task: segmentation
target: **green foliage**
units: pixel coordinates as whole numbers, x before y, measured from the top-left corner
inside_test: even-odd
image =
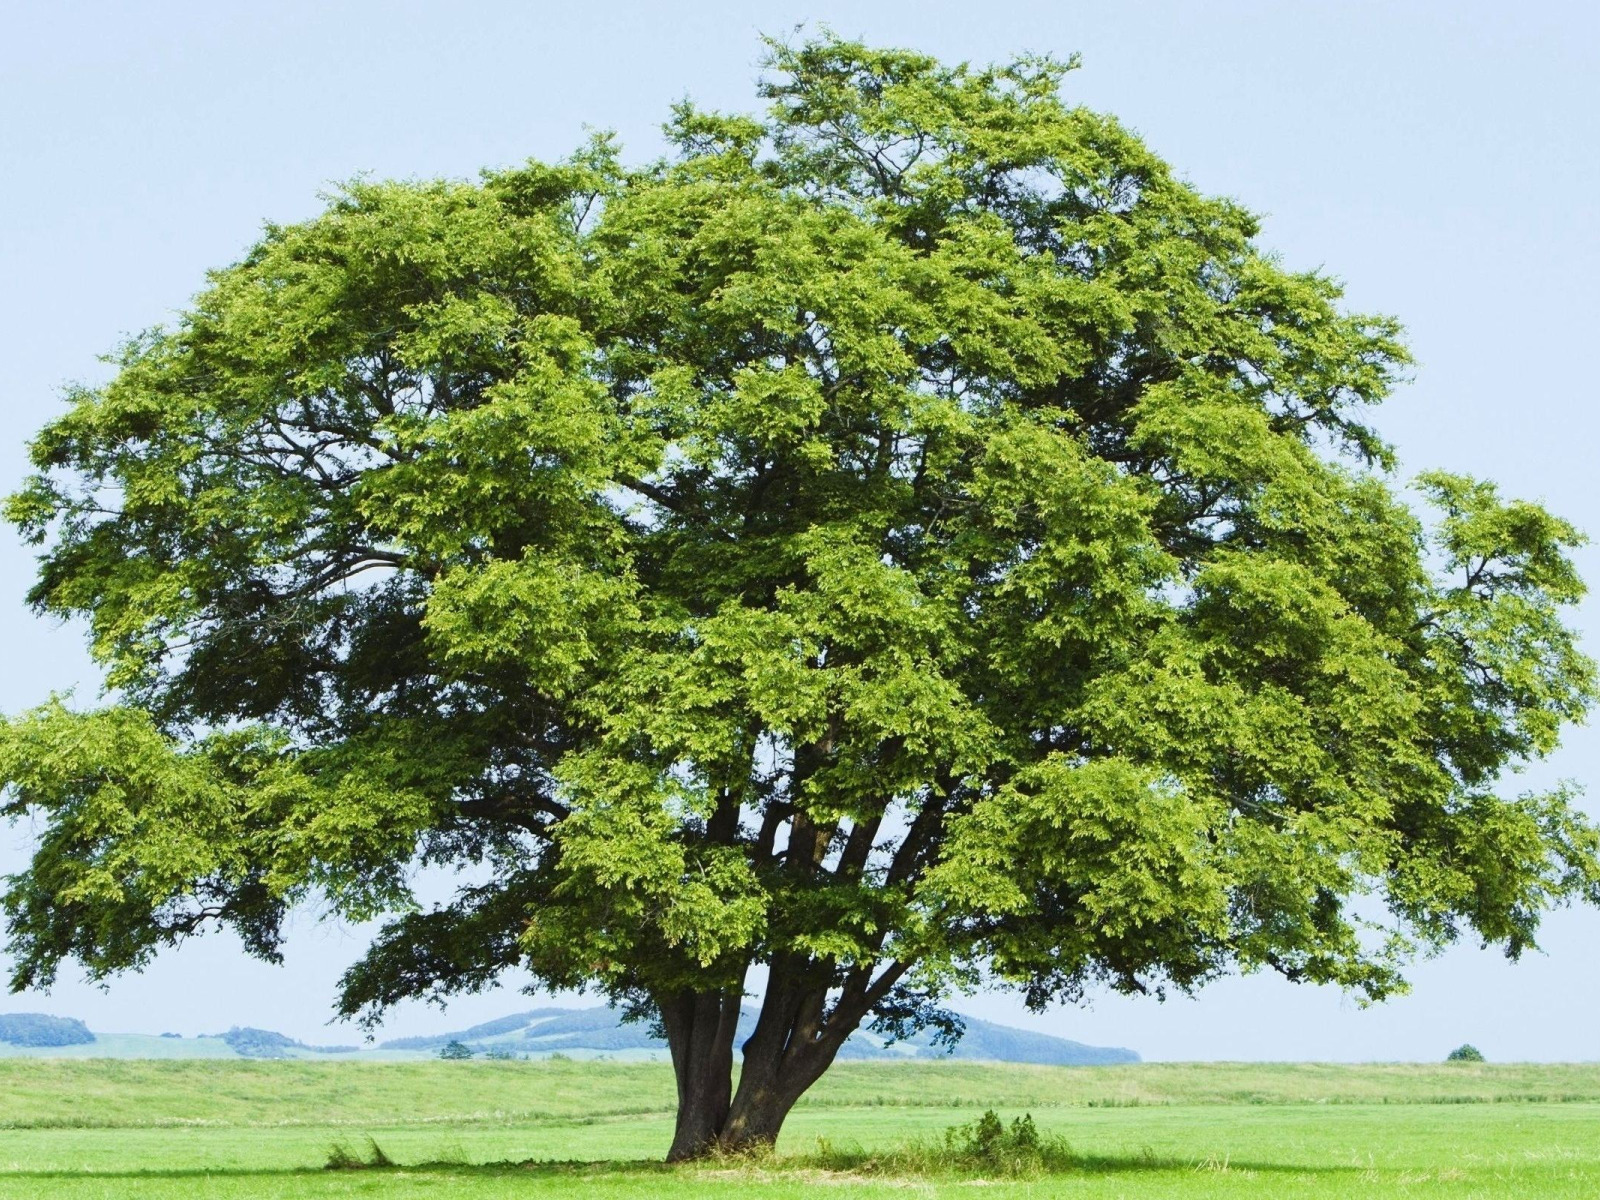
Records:
[[[1255,244],[1257,220],[1232,202],[1199,195],[1120,124],[1061,98],[1069,64],[1037,57],[979,70],[828,37],[772,48],[760,118],[675,109],[666,159],[629,168],[603,137],[566,161],[488,173],[478,183],[351,183],[312,221],[272,228],[176,322],[125,345],[110,384],[78,392],[32,444],[35,472],[6,510],[41,553],[34,606],[86,622],[116,702],[86,713],[56,702],[0,724],[0,812],[39,823],[37,853],[4,897],[17,988],[47,984],[69,958],[100,979],[218,923],[270,960],[289,907],[315,897],[332,915],[389,922],[343,983],[340,1011],[370,1016],[403,999],[481,988],[517,964],[551,988],[594,987],[648,1016],[687,996],[726,998],[762,963],[788,1005],[774,1019],[826,1059],[863,1019],[900,1033],[939,1018],[942,995],[991,977],[1044,1006],[1102,981],[1125,992],[1193,988],[1225,971],[1267,969],[1379,998],[1400,988],[1407,955],[1470,935],[1520,954],[1551,905],[1600,898],[1600,836],[1563,791],[1504,796],[1507,774],[1547,753],[1592,700],[1595,679],[1564,616],[1581,595],[1573,527],[1478,480],[1424,475],[1432,525],[1407,508],[1369,413],[1408,367],[1395,321],[1345,312],[1331,278],[1286,270]],[[407,884],[417,863],[473,867],[451,903],[420,911]]]
[[[1474,1046],[1470,1044],[1463,1044],[1450,1052],[1446,1057],[1446,1062],[1458,1062],[1481,1063],[1485,1061],[1483,1054]]]
[[[1069,1158],[1069,1151],[1053,1139],[1048,1145],[1042,1141],[1031,1114],[1015,1118],[1008,1128],[993,1109],[988,1109],[975,1121],[947,1128],[944,1139],[944,1149],[959,1165],[994,1171],[1004,1175],[1025,1175],[1037,1173],[1044,1165],[1047,1157],[1053,1160]]]
[[[439,1049],[438,1056],[442,1060],[457,1061],[470,1059],[475,1056],[472,1048],[458,1041],[452,1040]]]

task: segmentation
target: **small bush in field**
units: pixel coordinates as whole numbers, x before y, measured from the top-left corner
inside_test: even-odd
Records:
[[[1008,1128],[992,1108],[973,1122],[948,1128],[945,1137],[945,1147],[960,1164],[1000,1170],[1008,1174],[1023,1174],[1037,1171],[1042,1164],[1043,1148],[1037,1128],[1030,1114],[1015,1118]]]
[[[819,1138],[814,1152],[784,1159],[789,1165],[881,1176],[973,1176],[1030,1177],[1076,1169],[1083,1164],[1063,1137],[1041,1135],[1030,1114],[1016,1118],[1008,1125],[991,1109],[975,1120],[948,1128],[941,1140],[917,1139],[891,1149],[869,1151]]]
[[[1460,1062],[1481,1063],[1485,1061],[1483,1054],[1474,1046],[1470,1044],[1463,1044],[1450,1052],[1447,1056],[1446,1062]]]
[[[341,1142],[335,1143],[330,1149],[324,1169],[333,1170],[356,1170],[394,1167],[394,1163],[370,1135],[367,1140],[367,1153],[364,1157]]]

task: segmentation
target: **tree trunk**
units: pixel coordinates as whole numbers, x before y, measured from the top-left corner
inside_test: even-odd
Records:
[[[740,1010],[739,991],[706,993],[681,992],[657,1001],[669,1045],[677,1084],[678,1106],[674,1138],[668,1154],[668,1161],[682,1161],[703,1155],[717,1145],[730,1111],[732,1048]]]
[[[739,1085],[718,1142],[722,1149],[737,1151],[773,1145],[792,1106],[831,1064],[840,1045],[857,1024],[824,1024],[827,987],[784,985],[776,964],[755,1030],[745,1044]]]
[[[796,1063],[787,1070],[752,1070],[769,1064],[755,1064],[746,1058],[740,1084],[719,1140],[721,1149],[737,1152],[773,1146],[794,1103],[825,1070],[834,1057],[834,1050],[822,1051],[812,1050],[802,1057],[815,1060],[815,1065],[809,1067]],[[760,1078],[760,1084],[747,1085],[746,1080]]]
[[[677,1162],[700,1157],[717,1150],[737,1152],[773,1145],[792,1106],[832,1063],[841,1045],[910,965],[895,961],[873,979],[866,967],[847,980],[830,1012],[828,1002],[831,979],[806,958],[793,957],[774,961],[755,1030],[744,1044],[738,1091],[731,1087],[733,1041],[740,1014],[742,994],[737,991],[698,993],[685,991],[657,999],[657,1005],[668,1039],[678,1087],[678,1115],[668,1161]]]

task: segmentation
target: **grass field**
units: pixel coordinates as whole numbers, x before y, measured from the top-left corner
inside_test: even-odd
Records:
[[[657,1164],[671,1134],[672,1080],[664,1064],[595,1062],[350,1063],[13,1059],[0,1062],[0,1198],[395,1197],[683,1197],[950,1196],[1019,1197],[1572,1197],[1600,1197],[1600,1065],[1384,1066],[1161,1064],[1100,1068],[1048,1068],[971,1063],[842,1063],[801,1103],[772,1159],[669,1169]],[[943,1132],[989,1108],[1007,1118],[1031,1111],[1050,1152],[1017,1170],[940,1158]],[[326,1170],[332,1146],[366,1158],[372,1141],[397,1165],[381,1169]]]

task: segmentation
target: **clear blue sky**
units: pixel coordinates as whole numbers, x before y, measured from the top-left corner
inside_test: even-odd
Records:
[[[101,378],[95,358],[124,334],[167,319],[201,286],[205,269],[235,260],[265,220],[292,221],[317,211],[319,189],[361,171],[380,176],[472,176],[481,167],[565,154],[590,126],[616,129],[633,156],[651,156],[668,103],[687,94],[715,108],[750,108],[761,31],[783,33],[802,20],[956,59],[989,60],[1024,50],[1083,53],[1084,67],[1067,80],[1069,98],[1119,115],[1202,189],[1234,196],[1266,216],[1262,240],[1293,267],[1324,267],[1345,280],[1354,307],[1396,313],[1407,323],[1420,368],[1378,418],[1411,473],[1435,465],[1487,475],[1600,533],[1593,348],[1600,328],[1600,6],[1580,3],[1077,3],[728,2],[122,4],[11,0],[0,11],[0,488],[21,477],[24,440],[55,411],[63,382]],[[1260,978],[1219,984],[1191,1002],[1097,998],[1090,1007],[1031,1018],[1005,996],[973,997],[968,1011],[1166,1058],[1428,1059],[1470,1039],[1494,1059],[1600,1058],[1600,912],[1555,913],[1541,955],[1515,967],[1469,946],[1416,969],[1414,995],[1365,1012],[1338,995]],[[334,927],[298,916],[284,969],[251,963],[223,938],[193,944],[102,993],[68,975],[51,996],[0,997],[0,1010],[39,1009],[83,1017],[99,1029],[210,1031],[238,1022],[328,1041],[351,1033],[324,1029],[335,976],[363,945],[363,931]],[[9,531],[0,534],[0,711],[16,712],[68,687],[92,703],[98,687],[77,629],[36,620],[22,606],[31,559]],[[511,992],[460,1001],[448,1014],[402,1010],[389,1025],[395,1033],[462,1025],[525,1003]],[[1561,776],[1589,783],[1600,806],[1600,735],[1584,729],[1533,782]],[[29,831],[0,827],[0,872],[21,866]],[[1600,653],[1600,604],[1579,613],[1591,654]],[[1600,586],[1600,551],[1581,556],[1586,577]]]

